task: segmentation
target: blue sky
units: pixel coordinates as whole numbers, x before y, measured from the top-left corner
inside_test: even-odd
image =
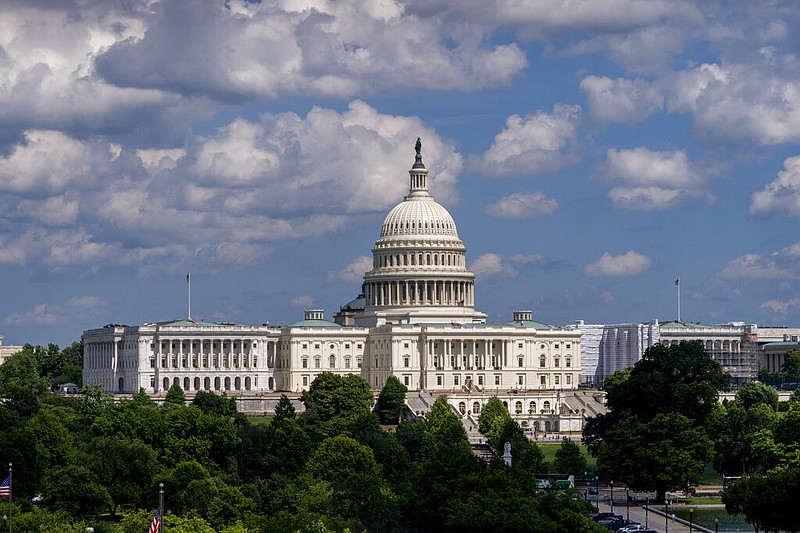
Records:
[[[763,325],[798,325],[800,261],[800,57],[800,7],[794,2],[615,0],[510,1],[444,0],[265,1],[260,3],[156,0],[27,2],[5,1],[0,9],[0,327],[6,344],[70,344],[88,328],[184,318],[187,314],[186,272],[192,271],[192,316],[206,320],[278,324],[300,320],[304,308],[324,308],[327,317],[357,294],[384,216],[406,194],[416,138],[421,136],[431,192],[453,214],[476,276],[476,305],[493,323],[509,320],[514,309],[531,309],[536,319],[553,325],[668,320],[676,317],[675,278],[681,278],[681,318],[706,323],[741,321]]]

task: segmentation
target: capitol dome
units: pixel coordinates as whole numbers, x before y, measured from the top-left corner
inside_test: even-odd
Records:
[[[474,311],[474,274],[466,269],[466,248],[459,238],[455,222],[450,213],[429,194],[427,184],[427,170],[422,162],[421,142],[418,138],[416,146],[416,159],[409,172],[410,184],[408,195],[386,215],[379,236],[373,248],[373,266],[364,276],[365,311],[358,321],[364,325],[379,325],[383,323],[432,322],[483,322],[485,315]]]

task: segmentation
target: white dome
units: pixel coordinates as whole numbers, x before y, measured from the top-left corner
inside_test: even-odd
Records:
[[[413,236],[420,236],[429,235],[436,236],[443,235],[458,238],[455,222],[448,211],[431,197],[408,197],[389,212],[384,221],[381,231],[380,237],[398,236],[402,235]]]

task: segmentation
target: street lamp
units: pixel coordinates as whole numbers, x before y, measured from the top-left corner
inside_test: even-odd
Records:
[[[692,533],[693,529],[693,508],[690,508],[689,511],[689,533]]]
[[[630,499],[629,494],[629,490],[626,484],[626,519],[630,522],[629,505]]]
[[[610,488],[610,506],[611,512],[613,515],[614,509],[614,484],[613,480],[609,480]]]
[[[646,521],[645,526],[646,529],[649,525],[648,523],[649,515],[648,517],[649,509],[649,497],[650,496],[646,497],[645,514]]]
[[[715,533],[718,533],[719,522],[719,518],[716,518],[714,519],[715,523]]]
[[[665,499],[665,532],[668,533],[669,531],[669,504],[668,500]]]

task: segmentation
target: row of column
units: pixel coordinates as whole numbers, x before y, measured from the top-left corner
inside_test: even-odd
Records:
[[[474,286],[473,281],[391,281],[367,283],[365,287],[367,305],[372,306],[405,305],[444,305],[474,307]]]
[[[464,338],[447,340],[439,339],[428,339],[426,349],[427,361],[430,368],[463,369],[487,368],[487,362],[491,363],[494,355],[496,358],[491,368],[498,369],[508,366],[507,355],[507,344],[505,340],[495,342],[500,342],[499,353],[495,354],[491,341],[480,343],[476,340],[472,340],[472,353],[468,352],[464,347]],[[441,353],[437,353],[435,347],[436,342],[444,342],[444,349]],[[481,343],[486,347],[482,353],[478,353],[478,347]],[[457,344],[457,353],[453,349],[453,344]],[[454,357],[454,365],[450,364],[450,358]],[[478,365],[474,364],[476,355],[478,359]],[[465,366],[463,356],[468,358]],[[435,358],[439,358],[437,366]]]

